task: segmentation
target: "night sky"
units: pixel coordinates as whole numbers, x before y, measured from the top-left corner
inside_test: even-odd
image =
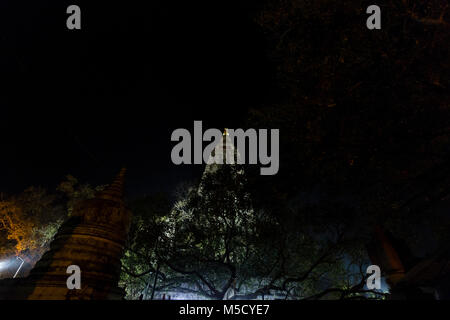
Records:
[[[2,153],[0,160],[0,191],[8,193],[19,192],[32,184],[53,188],[70,173],[84,183],[107,184],[122,166],[128,167],[128,192],[135,195],[161,190],[167,191],[181,181],[198,177],[203,166],[176,166],[171,163],[170,152],[174,144],[169,139],[174,128],[186,128],[193,131],[193,120],[202,120],[205,128],[237,128],[245,122],[247,109],[270,101],[275,94],[272,88],[274,69],[267,60],[264,37],[249,17],[258,5],[248,2],[245,7],[240,1],[201,1],[193,3],[185,1],[147,1],[147,5],[105,1],[71,1],[6,1],[0,2],[0,67],[3,83],[0,90]],[[66,9],[71,3],[81,6],[82,30],[67,30],[66,25]]]

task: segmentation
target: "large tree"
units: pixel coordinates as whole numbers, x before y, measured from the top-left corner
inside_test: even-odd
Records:
[[[127,288],[128,298],[152,299],[157,294],[180,294],[184,297],[215,299],[222,299],[226,296],[233,299],[255,299],[268,298],[299,299],[365,297],[368,291],[364,290],[367,260],[362,243],[352,243],[354,211],[347,212],[342,207],[334,220],[312,205],[300,205],[292,203],[288,206],[290,211],[281,216],[265,210],[254,210],[241,166],[223,165],[218,170],[206,170],[199,184],[180,193],[171,210],[164,196],[152,196],[135,202],[133,206],[135,214],[127,251],[123,260],[122,284]],[[372,292],[376,296],[380,295],[376,292]]]
[[[328,0],[314,1],[268,1],[255,19],[265,33],[268,44],[268,55],[277,68],[276,84],[281,94],[265,105],[251,109],[248,126],[280,128],[280,171],[275,177],[262,177],[252,174],[252,188],[258,198],[255,205],[274,208],[274,213],[286,210],[283,204],[295,199],[315,199],[342,202],[357,209],[359,218],[367,225],[380,224],[407,238],[411,245],[428,242],[430,235],[446,234],[442,229],[449,226],[450,220],[441,208],[448,206],[450,179],[448,142],[450,138],[449,54],[447,45],[450,39],[449,20],[449,7],[443,1],[431,1],[420,3],[413,1],[384,1],[379,3],[382,14],[382,30],[368,30],[365,25],[367,4],[356,1],[337,2]],[[361,233],[370,231],[361,223]]]

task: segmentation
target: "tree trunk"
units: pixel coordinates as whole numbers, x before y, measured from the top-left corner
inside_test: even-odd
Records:
[[[159,271],[160,264],[158,261],[156,270],[154,280],[152,291],[152,292],[150,300],[153,300],[154,299],[154,295],[157,282],[158,275]]]

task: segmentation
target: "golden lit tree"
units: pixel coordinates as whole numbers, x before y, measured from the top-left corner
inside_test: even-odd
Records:
[[[12,201],[0,201],[0,228],[6,231],[8,240],[15,240],[15,247],[16,255],[27,249],[31,250],[37,248],[37,242],[35,238],[35,227],[33,222],[25,216],[21,207]]]

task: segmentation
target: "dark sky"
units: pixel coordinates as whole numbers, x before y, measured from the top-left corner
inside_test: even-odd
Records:
[[[240,1],[146,1],[147,5],[107,1],[36,1],[7,0],[0,2],[0,73],[4,82],[0,90],[1,123],[0,192],[18,192],[31,185],[42,185],[52,188],[69,173],[83,181],[98,184],[108,183],[122,165],[129,168],[129,192],[135,194],[170,189],[179,181],[196,177],[202,167],[177,167],[170,162],[170,152],[173,144],[170,140],[171,131],[179,127],[192,129],[194,120],[203,120],[204,127],[237,127],[245,121],[247,109],[271,100],[273,71],[267,60],[263,35],[250,18],[257,5]],[[82,30],[71,30],[66,29],[66,7],[71,4],[80,5],[82,13]]]

